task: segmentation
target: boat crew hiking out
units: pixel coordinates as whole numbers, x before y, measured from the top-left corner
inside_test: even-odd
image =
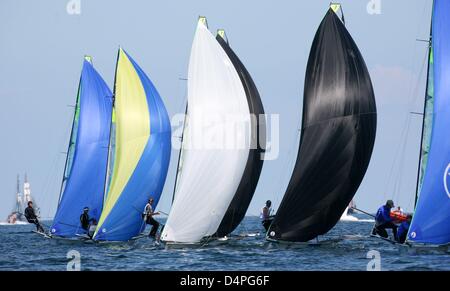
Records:
[[[28,206],[29,207],[25,208],[24,215],[29,223],[35,224],[36,226],[36,230],[43,233],[45,232],[44,228],[41,225],[36,214],[35,213],[33,206],[33,202],[31,201],[28,202]]]
[[[155,237],[158,229],[159,228],[159,224],[153,217],[153,216],[161,214],[158,212],[153,212],[153,208],[152,205],[154,201],[154,199],[152,198],[150,198],[144,209],[143,217],[144,217],[146,224],[148,224],[152,225],[152,228],[149,234],[149,237]]]

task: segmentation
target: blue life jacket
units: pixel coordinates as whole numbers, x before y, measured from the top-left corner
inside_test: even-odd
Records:
[[[392,222],[392,218],[390,216],[390,210],[385,204],[378,209],[375,219],[377,224],[380,225],[388,222]]]
[[[410,226],[410,222],[406,221],[402,223],[401,223],[399,227],[398,226],[397,235],[397,240],[399,240],[402,236],[403,235],[407,236],[406,235],[408,231]]]

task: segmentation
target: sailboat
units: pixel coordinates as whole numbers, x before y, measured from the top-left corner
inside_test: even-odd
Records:
[[[20,178],[18,174],[17,176],[16,189],[16,198],[15,205],[13,210],[8,216],[6,221],[5,225],[14,224],[18,225],[21,224],[28,224],[23,214],[24,210],[26,204],[20,191]]]
[[[320,25],[314,38],[307,66],[305,79],[301,136],[297,158],[291,179],[275,217],[266,235],[268,241],[285,242],[307,242],[324,234],[334,227],[354,196],[363,178],[368,167],[375,141],[377,118],[375,98],[370,77],[363,58],[357,46],[337,13],[339,6],[334,4],[326,14]]]
[[[262,169],[264,160],[263,158],[265,146],[265,127],[264,108],[258,91],[255,84],[250,75],[250,74],[229,45],[224,29],[219,29],[216,38],[219,43],[231,61],[237,72],[244,88],[251,116],[251,146],[244,172],[239,185],[233,198],[217,230],[215,236],[219,237],[224,237],[232,233],[241,222],[245,216],[257,186]]]
[[[94,241],[127,241],[140,234],[145,228],[145,222],[142,218],[142,213],[149,198],[153,198],[156,207],[163,189],[170,159],[171,143],[171,128],[168,114],[161,98],[155,87],[149,78],[127,52],[119,47],[116,69],[114,91],[114,146],[113,150],[114,162],[112,166],[112,172],[107,174],[109,183],[105,184],[106,196],[96,231],[93,237]]]
[[[62,182],[58,207],[50,231],[50,235],[55,237],[74,238],[86,232],[81,228],[79,219],[84,207],[89,207],[89,214],[91,218],[98,220],[102,211],[104,187],[106,175],[112,111],[112,94],[106,83],[92,65],[92,57],[86,56],[84,61],[79,84],[71,133]]]
[[[414,245],[437,246],[450,244],[450,139],[448,135],[448,129],[450,122],[450,87],[449,83],[450,77],[450,19],[448,13],[450,9],[450,2],[446,0],[434,0],[430,39],[427,87],[425,101],[421,148],[417,185],[415,210],[410,228],[407,237],[407,243]]]
[[[192,47],[189,65],[188,80],[188,95],[187,120],[184,130],[182,146],[182,168],[178,175],[173,204],[160,239],[170,244],[195,244],[216,234],[240,186],[244,176],[250,153],[250,145],[246,142],[249,130],[250,120],[250,113],[249,103],[243,83],[230,57],[224,50],[218,40],[212,35],[207,26],[206,18],[200,17],[198,23]],[[247,200],[252,193],[245,190],[246,194],[238,199]],[[229,231],[235,224],[236,219],[231,226],[226,228],[225,232]]]

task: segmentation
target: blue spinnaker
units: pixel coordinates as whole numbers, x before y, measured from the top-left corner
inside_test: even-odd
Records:
[[[155,209],[161,195],[167,174],[171,150],[171,130],[170,121],[166,109],[160,96],[150,79],[124,50],[120,49],[116,71],[115,98],[116,137],[115,144],[114,168],[103,211],[93,240],[102,241],[126,241],[141,233],[145,227],[142,213],[147,202],[151,196],[154,200],[153,209]]]
[[[428,156],[428,160],[421,190],[410,230],[407,239],[412,242],[440,245],[450,243],[450,137],[449,133],[450,123],[450,0],[434,0],[432,27],[432,41],[433,59],[432,68],[434,81],[434,97],[433,120],[430,149]]]
[[[112,108],[112,93],[105,82],[89,61],[85,60],[83,65],[74,120],[73,133],[77,137],[71,137],[71,149],[73,143],[74,152],[66,172],[65,185],[51,229],[51,234],[64,237],[73,237],[86,232],[81,228],[80,219],[84,207],[89,207],[89,214],[91,218],[98,220],[102,211],[104,190],[107,166]]]

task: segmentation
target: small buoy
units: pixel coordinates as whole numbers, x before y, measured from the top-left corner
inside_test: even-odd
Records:
[[[275,236],[275,232],[273,231],[271,231],[270,234],[270,236],[273,236],[271,237]]]

